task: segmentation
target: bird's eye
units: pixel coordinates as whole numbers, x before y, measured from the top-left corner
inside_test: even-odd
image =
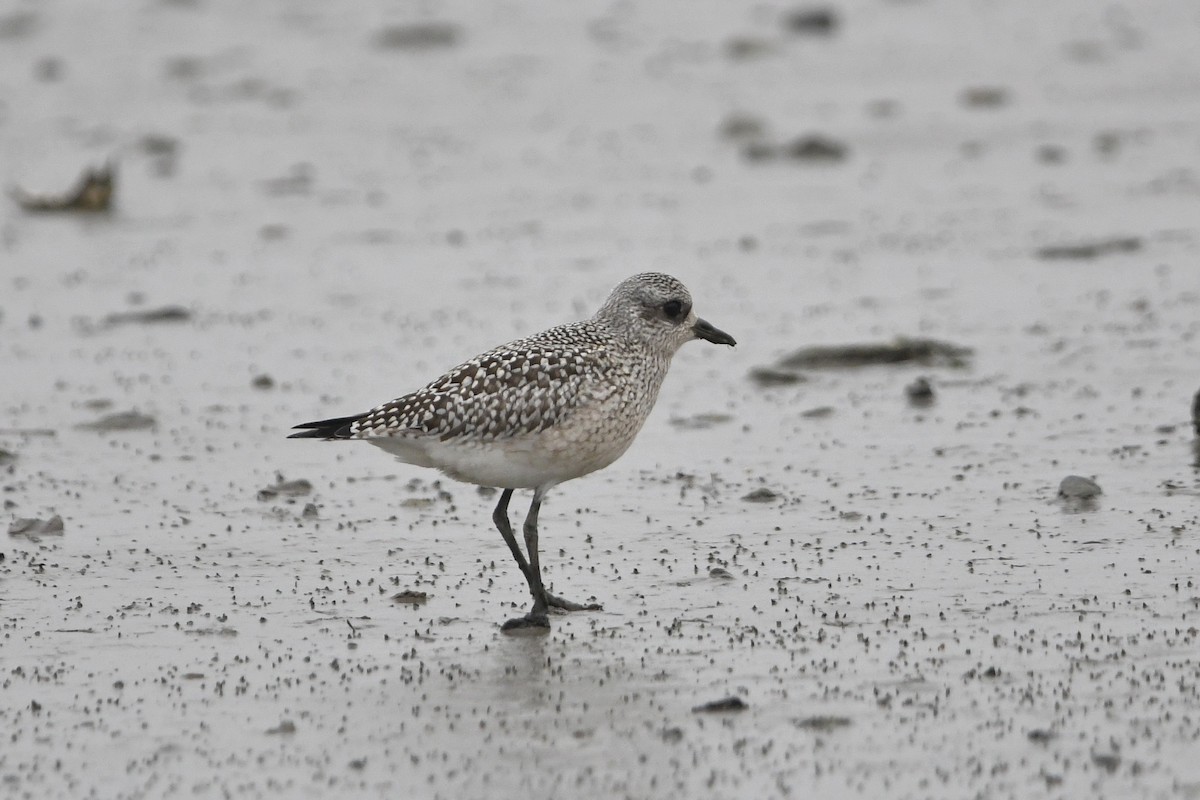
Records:
[[[671,319],[674,319],[679,317],[683,310],[683,304],[677,300],[670,300],[662,306],[663,311],[666,316]]]

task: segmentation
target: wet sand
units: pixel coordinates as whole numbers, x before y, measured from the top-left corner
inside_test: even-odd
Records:
[[[10,797],[607,797],[1200,798],[1198,613],[1200,456],[1190,419],[1200,332],[1197,15],[1191,5],[849,3],[827,7],[447,4],[381,11],[359,7],[170,2],[19,8],[0,17],[2,182],[40,196],[68,192],[85,169],[116,164],[112,210],[30,214],[6,197],[0,231],[0,486],[8,522],[62,516],[62,532],[27,530],[0,539],[0,785]],[[738,349],[685,347],[637,444],[609,470],[557,488],[542,510],[543,570],[557,593],[604,603],[604,611],[555,617],[547,637],[505,637],[497,625],[527,603],[523,581],[489,519],[495,498],[355,445],[286,441],[291,424],[364,410],[499,342],[591,313],[618,280],[642,270],[668,270],[690,285],[700,314],[739,339]],[[899,337],[935,339],[972,349],[966,361],[802,366],[777,383],[753,377],[801,348],[894,342]],[[1060,482],[1071,474],[1096,481],[1102,495],[1060,499]],[[733,696],[745,709],[695,710]]]

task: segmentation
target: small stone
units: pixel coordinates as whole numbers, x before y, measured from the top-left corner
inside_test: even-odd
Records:
[[[427,602],[428,596],[426,592],[412,589],[402,591],[392,596],[391,600],[396,603],[414,605],[421,605]]]
[[[1074,499],[1089,499],[1102,494],[1101,487],[1094,481],[1085,477],[1074,475],[1070,475],[1061,480],[1058,492],[1059,497]]]
[[[261,374],[253,378],[251,382],[251,386],[256,389],[263,390],[268,390],[274,388],[275,382],[271,376],[265,374]]]

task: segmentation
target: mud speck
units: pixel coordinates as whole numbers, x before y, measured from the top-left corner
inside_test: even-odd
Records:
[[[785,30],[793,34],[815,36],[828,36],[836,32],[840,21],[837,11],[830,7],[808,7],[795,9],[786,13],[783,18],[783,25]]]
[[[375,36],[375,45],[381,49],[403,51],[427,51],[455,47],[461,40],[461,31],[458,25],[442,22],[423,22],[417,23],[391,25],[380,30]]]
[[[1002,87],[994,86],[979,86],[966,88],[960,96],[962,105],[969,108],[980,109],[995,109],[1008,104],[1010,98],[1008,90]]]
[[[926,377],[922,376],[917,378],[912,382],[905,386],[905,394],[909,404],[915,407],[926,407],[932,404],[936,397],[931,381]]]

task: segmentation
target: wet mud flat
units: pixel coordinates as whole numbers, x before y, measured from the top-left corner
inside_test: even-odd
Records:
[[[1167,2],[1126,9],[854,4],[750,10],[709,3],[688,13],[618,6],[579,15],[519,3],[502,13],[452,5],[380,19],[356,7],[303,12],[169,2],[69,14],[27,9],[0,17],[1,58],[13,89],[0,117],[6,184],[50,200],[110,159],[119,177],[103,214],[4,206],[0,304],[0,530],[0,787],[11,797],[1062,797],[1200,797],[1199,452],[1192,416],[1198,346],[1195,70],[1191,6]],[[644,268],[673,272],[691,287],[701,314],[739,339],[736,352],[682,351],[638,444],[610,470],[558,488],[542,511],[543,567],[554,590],[605,610],[553,617],[548,636],[505,637],[497,625],[527,603],[522,582],[489,518],[495,497],[355,447],[284,440],[292,423],[366,408],[497,342],[590,313],[615,281]],[[95,67],[82,42],[130,41]]]

